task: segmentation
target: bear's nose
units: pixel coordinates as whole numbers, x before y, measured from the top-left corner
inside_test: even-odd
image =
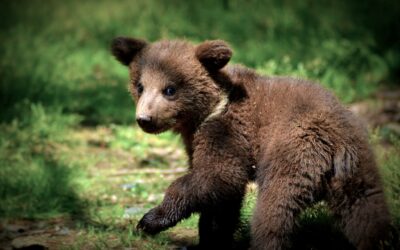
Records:
[[[144,128],[151,127],[152,125],[152,117],[150,116],[145,115],[141,115],[137,117],[136,120],[139,125]]]

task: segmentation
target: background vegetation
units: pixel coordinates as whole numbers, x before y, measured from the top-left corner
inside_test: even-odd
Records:
[[[110,40],[117,35],[128,35],[154,41],[159,39],[184,38],[194,42],[217,38],[227,40],[234,49],[233,63],[240,63],[253,68],[264,74],[291,75],[315,80],[335,92],[343,102],[349,105],[367,102],[379,111],[385,112],[384,105],[377,97],[383,91],[394,93],[399,90],[400,70],[400,3],[396,1],[362,1],[322,0],[318,1],[260,0],[182,1],[133,0],[109,1],[104,0],[70,1],[9,0],[0,2],[0,106],[0,246],[17,248],[22,245],[40,244],[50,247],[108,249],[112,248],[153,249],[167,248],[196,242],[196,216],[154,238],[139,235],[133,227],[146,210],[161,201],[163,191],[171,181],[184,172],[185,158],[179,138],[168,132],[157,137],[144,134],[134,125],[134,107],[126,89],[128,71],[112,58],[108,49]],[[394,220],[394,227],[400,227],[400,142],[398,129],[399,115],[388,123],[371,122],[371,139],[378,158]],[[296,249],[325,248],[328,242],[332,249],[349,247],[342,236],[332,225],[332,221],[322,203],[306,212],[299,221],[299,229],[294,239]],[[245,243],[247,223],[254,201],[255,187],[249,187],[249,194],[243,210],[243,225],[237,235]],[[395,95],[396,107],[400,107],[399,101]],[[390,249],[395,243],[387,242]]]

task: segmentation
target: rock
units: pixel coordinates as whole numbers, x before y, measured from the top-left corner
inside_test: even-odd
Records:
[[[143,214],[145,211],[145,209],[141,207],[128,207],[130,208],[126,208],[124,212],[123,218],[130,218],[136,215]]]
[[[33,236],[27,236],[25,237],[19,237],[14,239],[11,244],[12,248],[12,249],[25,250],[40,250],[49,249],[46,245],[45,239],[41,237]]]
[[[129,183],[121,185],[122,189],[126,191],[128,191],[136,188],[137,186],[137,184],[135,183]]]
[[[70,234],[70,232],[69,228],[65,227],[62,228],[55,233],[57,235],[65,236]]]

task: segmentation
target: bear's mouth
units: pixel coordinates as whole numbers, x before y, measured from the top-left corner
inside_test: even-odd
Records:
[[[167,125],[163,125],[152,123],[148,123],[150,124],[139,124],[140,127],[144,132],[152,134],[158,134],[166,131],[171,127],[166,124]]]
[[[157,134],[166,131],[164,130],[168,130],[166,128],[160,127],[153,125],[149,125],[145,126],[140,126],[143,131],[147,133],[153,134]]]
[[[176,119],[175,118],[171,118],[169,119],[162,119],[164,120],[158,119],[154,119],[151,121],[146,122],[142,122],[138,121],[137,123],[142,130],[147,133],[154,134],[158,134],[166,131],[174,127],[176,123]]]

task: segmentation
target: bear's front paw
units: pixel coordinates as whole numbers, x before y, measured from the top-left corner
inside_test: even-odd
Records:
[[[172,226],[170,221],[165,217],[165,214],[163,210],[157,207],[152,209],[144,215],[137,225],[137,230],[142,230],[146,233],[153,235],[158,233],[166,229],[171,226]]]

